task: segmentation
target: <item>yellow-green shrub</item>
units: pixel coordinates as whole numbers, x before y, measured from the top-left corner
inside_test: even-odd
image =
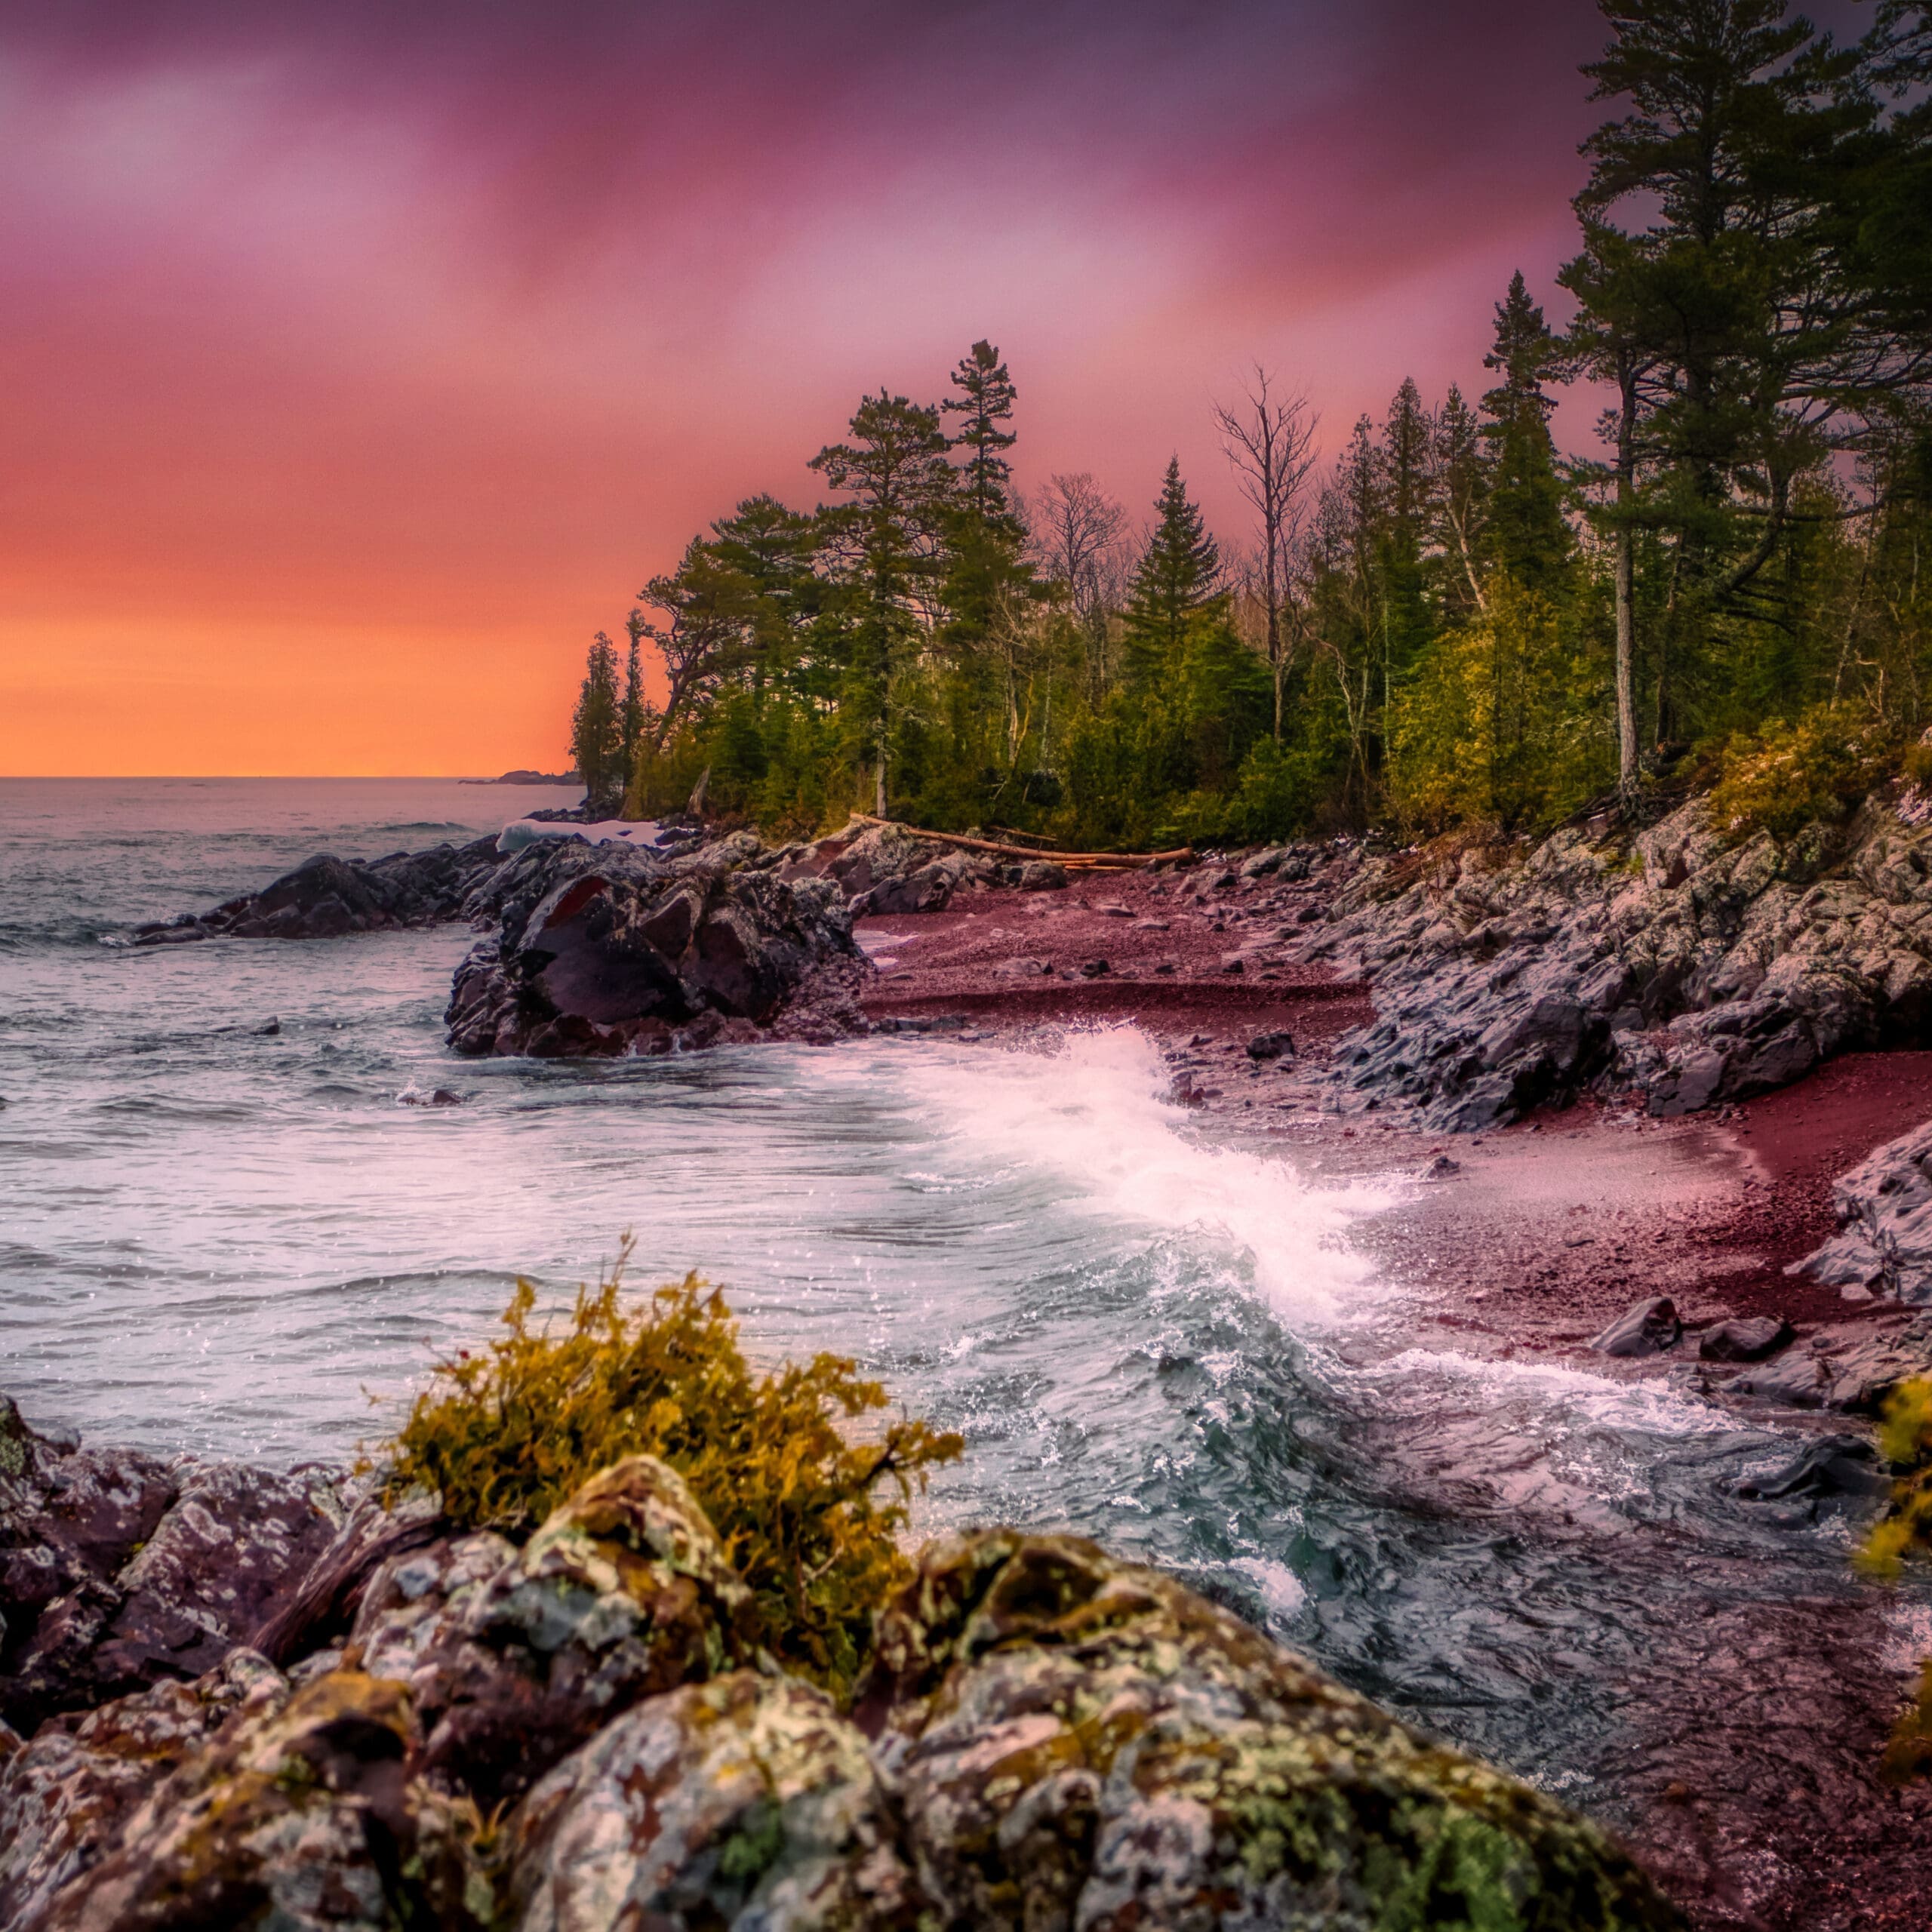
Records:
[[[1932,1550],[1932,1380],[1915,1377],[1897,1384],[1886,1400],[1879,1434],[1880,1451],[1897,1472],[1888,1513],[1873,1528],[1854,1560],[1868,1574],[1887,1581],[1897,1577],[1906,1555]],[[1881,1767],[1887,1777],[1899,1783],[1932,1772],[1932,1660],[1924,1663],[1915,1703],[1897,1722]]]
[[[389,1449],[386,1489],[392,1499],[417,1487],[438,1494],[445,1514],[460,1525],[525,1535],[589,1476],[629,1454],[656,1455],[683,1475],[753,1593],[765,1645],[783,1663],[843,1694],[854,1681],[869,1646],[872,1612],[911,1572],[896,1540],[915,1481],[961,1452],[961,1438],[903,1417],[864,1443],[849,1441],[839,1424],[888,1406],[882,1385],[859,1377],[851,1361],[826,1354],[758,1376],[746,1364],[723,1297],[691,1275],[627,1312],[620,1299],[621,1266],[595,1291],[579,1291],[568,1333],[532,1332],[534,1290],[521,1280],[503,1320],[506,1334],[481,1351],[439,1362]]]
[[[1788,837],[1814,821],[1841,820],[1886,773],[1887,761],[1883,740],[1841,706],[1823,703],[1805,710],[1795,724],[1770,720],[1753,734],[1737,734],[1726,745],[1709,804],[1712,826],[1722,834],[1740,840],[1765,830],[1775,837]]]

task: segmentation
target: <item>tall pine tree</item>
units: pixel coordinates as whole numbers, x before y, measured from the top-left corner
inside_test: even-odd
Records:
[[[1176,457],[1171,460],[1155,507],[1156,523],[1133,577],[1123,615],[1128,671],[1137,683],[1151,683],[1177,666],[1197,625],[1217,612],[1221,599],[1221,562],[1218,547],[1206,529],[1201,512],[1188,496]]]
[[[1499,380],[1482,397],[1482,435],[1491,454],[1484,549],[1485,560],[1525,587],[1549,595],[1568,564],[1573,543],[1563,512],[1563,488],[1548,424],[1557,405],[1543,385],[1562,370],[1561,352],[1520,270],[1514,275],[1504,300],[1496,305],[1494,339],[1484,364]]]
[[[596,633],[587,653],[586,671],[573,716],[571,750],[576,771],[586,788],[588,803],[598,813],[607,814],[616,808],[627,775],[622,764],[623,724],[616,651],[608,636],[601,631]]]

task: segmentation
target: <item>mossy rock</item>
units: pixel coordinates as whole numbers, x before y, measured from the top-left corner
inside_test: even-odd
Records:
[[[408,1780],[405,1767],[417,1731],[403,1685],[337,1670],[262,1709],[239,1715],[212,1743],[160,1782],[122,1825],[105,1857],[60,1891],[22,1927],[35,1932],[205,1932],[205,1928],[274,1927],[276,1932],[390,1932],[400,1923],[438,1924],[453,1932],[479,1932],[494,1906],[473,1854],[475,1814]]]
[[[875,1754],[899,1801],[917,1875],[945,1920],[1032,1932],[1077,1924],[1084,1932],[1226,1924],[1351,1932],[1660,1932],[1682,1921],[1606,1835],[1527,1786],[1416,1732],[1168,1576],[1114,1561],[1086,1540],[995,1531],[936,1542],[922,1553],[916,1576],[881,1617],[875,1674],[855,1715],[878,1737]]]
[[[703,1512],[676,1472],[652,1457],[631,1457],[592,1477],[558,1507],[521,1549],[491,1534],[457,1539],[392,1560],[372,1579],[346,1657],[351,1663],[408,1681],[426,1736],[411,1767],[488,1804],[515,1798],[609,1719],[638,1700],[705,1679],[752,1654],[751,1599]]]
[[[875,1932],[934,1924],[895,1841],[894,1822],[863,1737],[819,1690],[797,1680],[738,1671],[638,1706],[609,1725],[535,1787],[513,1820],[509,1848],[511,1923],[521,1932],[592,1932],[592,1928],[639,1926],[691,1931],[730,1926],[792,1932]]]

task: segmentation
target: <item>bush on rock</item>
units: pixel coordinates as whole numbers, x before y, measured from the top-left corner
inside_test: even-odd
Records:
[[[445,1513],[460,1526],[522,1537],[595,1474],[634,1454],[658,1457],[685,1478],[752,1595],[756,1637],[783,1663],[841,1695],[854,1682],[869,1648],[871,1613],[910,1573],[896,1541],[915,1483],[961,1451],[961,1438],[902,1417],[866,1441],[849,1441],[840,1426],[888,1407],[883,1386],[859,1376],[851,1360],[826,1354],[758,1376],[746,1363],[724,1298],[693,1276],[659,1290],[635,1313],[622,1305],[620,1269],[595,1292],[580,1291],[566,1334],[532,1329],[534,1290],[521,1281],[503,1321],[506,1333],[484,1351],[441,1362],[395,1440],[387,1484],[392,1498],[417,1486],[439,1494]]]

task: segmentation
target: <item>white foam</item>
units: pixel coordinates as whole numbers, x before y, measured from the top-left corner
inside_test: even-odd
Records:
[[[1008,1169],[1020,1164],[1049,1171],[1071,1187],[1070,1201],[1144,1229],[1205,1234],[1251,1257],[1254,1280],[1278,1312],[1292,1322],[1325,1323],[1360,1304],[1370,1287],[1371,1266],[1343,1245],[1352,1223],[1389,1204],[1387,1192],[1363,1187],[1316,1188],[1279,1160],[1204,1144],[1193,1137],[1189,1113],[1171,1100],[1171,1077],[1154,1044],[1134,1026],[1121,1025],[1070,1034],[1057,1053],[922,1054],[918,1080],[921,1100],[933,1106],[953,1144]]]
[[[1481,1385],[1502,1396],[1519,1393],[1540,1398],[1553,1410],[1568,1411],[1580,1421],[1669,1436],[1684,1437],[1731,1432],[1739,1428],[1737,1419],[1709,1402],[1657,1380],[1624,1381],[1555,1364],[1478,1357],[1454,1352],[1411,1348],[1357,1374],[1367,1378],[1404,1380],[1434,1374]]]

